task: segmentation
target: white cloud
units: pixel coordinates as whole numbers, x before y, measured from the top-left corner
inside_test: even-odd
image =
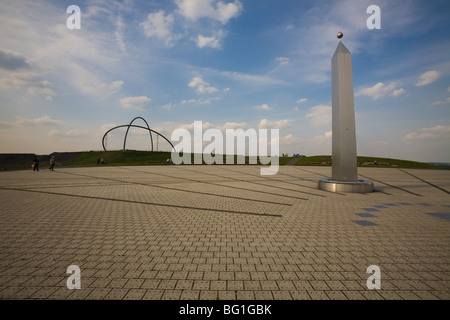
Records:
[[[183,100],[182,99],[181,104],[191,103],[195,103],[199,101],[196,99],[190,99],[188,100]]]
[[[183,100],[182,99],[181,104],[193,103],[191,104],[209,104],[213,101],[216,101],[222,99],[219,97],[209,97],[211,98],[203,99],[195,99]]]
[[[306,115],[306,118],[310,118],[311,120],[311,124],[314,125],[330,124],[331,123],[332,115],[332,110],[331,106],[327,105],[318,105],[310,108],[310,112]]]
[[[450,125],[444,126],[438,125],[438,126],[427,128],[423,128],[415,132],[409,133],[405,135],[405,138],[409,140],[430,139],[442,138],[446,139],[450,139]]]
[[[47,100],[52,100],[53,96],[56,96],[56,92],[52,89],[53,85],[52,83],[44,79],[39,73],[35,72],[23,72],[19,73],[12,73],[9,78],[0,78],[0,89],[7,90],[11,88],[21,88],[26,89],[29,94],[36,95],[44,95]]]
[[[120,89],[124,83],[123,81],[115,81],[110,84],[110,88],[116,90]]]
[[[194,128],[194,122],[193,122],[189,124],[185,124],[177,125],[176,128],[186,129],[189,130],[193,130]],[[205,130],[210,128],[214,128],[217,126],[215,126],[211,123],[207,121],[205,122],[202,121],[202,130]]]
[[[298,100],[297,99],[296,103],[302,103],[307,101],[309,99],[305,98],[302,98]]]
[[[268,76],[262,75],[255,75],[237,72],[223,71],[222,70],[221,75],[230,79],[241,82],[247,85],[249,84],[254,85],[267,85],[284,84],[285,82]]]
[[[407,91],[403,88],[398,89],[394,90],[391,94],[391,96],[394,96],[395,97],[400,95],[406,92]]]
[[[30,65],[26,58],[21,54],[20,53],[9,50],[4,50],[0,49],[0,68],[7,70],[27,69],[30,68]]]
[[[256,109],[265,110],[271,110],[271,107],[267,104],[261,104],[263,105],[259,105],[255,106]]]
[[[48,136],[55,137],[68,137],[72,138],[79,137],[85,137],[89,136],[89,134],[88,130],[81,130],[76,129],[72,130],[64,131],[52,130],[48,132]]]
[[[218,89],[214,87],[210,86],[211,85],[202,79],[203,78],[198,77],[194,77],[188,85],[188,86],[196,89],[197,93],[201,94],[206,93],[213,93],[218,91]]]
[[[170,110],[174,108],[176,105],[172,104],[173,103],[169,103],[162,106],[162,108],[166,110]]]
[[[440,73],[434,70],[433,70],[425,72],[421,76],[420,74],[419,80],[416,84],[416,86],[422,86],[427,85],[435,81],[439,78],[440,74]]]
[[[198,35],[196,43],[199,48],[208,47],[210,47],[216,49],[220,49],[221,47],[219,39],[214,36],[210,37],[205,37],[201,35]]]
[[[174,21],[174,16],[171,14],[165,15],[165,11],[161,10],[154,13],[150,13],[145,21],[140,24],[144,30],[145,35],[148,37],[155,37],[159,39],[164,40],[166,46],[171,46],[173,41],[179,37],[171,33]]]
[[[450,103],[450,97],[448,98],[444,101],[437,101],[431,104],[433,106],[439,105],[446,104]]]
[[[223,125],[224,126],[219,127],[219,130],[223,131],[227,129],[238,129],[242,128],[243,129],[247,127],[247,123],[245,122],[239,122],[241,123],[235,122],[228,122]]]
[[[133,109],[141,111],[144,110],[144,105],[151,101],[151,99],[145,96],[137,96],[135,97],[127,97],[120,100],[120,103],[123,108],[129,109]]]
[[[362,89],[358,91],[355,95],[356,96],[361,96],[363,95],[368,96],[374,99],[375,100],[386,97],[387,96],[392,96],[396,97],[406,92],[404,88],[398,88],[397,90],[398,84],[397,82],[392,82],[388,84],[387,85],[381,82],[380,82],[371,87]]]
[[[270,121],[267,119],[262,119],[259,124],[258,127],[260,129],[279,129],[287,127],[291,124],[292,120],[288,119],[272,121]]]
[[[175,0],[178,7],[178,12],[185,17],[191,20],[197,20],[200,18],[209,18],[220,22],[223,24],[227,23],[230,19],[238,16],[242,11],[243,7],[240,1],[236,0],[232,3],[224,3],[223,1],[207,0]]]
[[[275,59],[279,64],[280,66],[289,64],[289,58],[285,57],[278,57]]]
[[[28,119],[21,117],[17,117],[15,121],[13,122],[0,121],[0,126],[3,128],[9,128],[17,126],[24,126],[22,125],[29,126],[51,126],[60,125],[64,123],[64,122],[60,120],[52,119],[51,116],[43,116],[41,117],[32,119]]]

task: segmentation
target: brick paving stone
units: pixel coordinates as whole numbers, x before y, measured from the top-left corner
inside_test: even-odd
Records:
[[[217,291],[200,291],[199,300],[216,300],[218,299],[218,295]]]
[[[315,290],[330,290],[330,287],[328,286],[326,281],[318,280],[311,280],[309,282],[314,289]]]
[[[197,300],[199,299],[200,291],[196,290],[183,290],[180,297],[180,300]]]
[[[202,280],[195,280],[193,283],[193,287],[192,285],[193,290],[208,290],[210,286],[210,281]]]
[[[126,300],[141,300],[145,294],[147,290],[145,289],[143,289],[131,288],[124,297],[123,299]]]
[[[114,279],[113,279],[109,282],[108,287],[115,288],[123,288],[124,286],[128,281],[128,279],[118,278]]]
[[[288,291],[272,291],[272,293],[274,300],[293,300],[293,298],[290,292]]]
[[[43,171],[31,176],[29,171],[0,172],[0,252],[0,299],[153,299],[253,299],[387,299],[450,300],[450,262],[448,239],[450,228],[447,220],[432,214],[445,211],[450,205],[447,194],[420,179],[445,188],[450,182],[450,172],[413,169],[377,168],[359,168],[360,175],[373,178],[378,192],[363,195],[353,194],[339,195],[316,190],[317,179],[330,174],[331,167],[312,167],[282,166],[276,176],[260,176],[258,166],[194,166],[161,166],[62,168],[55,174]],[[66,290],[66,267],[77,264],[81,269],[81,290]],[[381,269],[381,290],[369,290],[365,284],[368,277],[366,270],[369,265],[378,265]],[[352,221],[361,219],[376,221],[377,227],[360,226]],[[366,219],[355,214],[366,212],[374,216]],[[116,182],[126,177],[127,184]],[[272,217],[273,212],[282,217]]]
[[[180,290],[190,290],[193,286],[194,281],[192,280],[178,280],[176,284],[176,285],[175,289]]]
[[[178,280],[161,280],[158,286],[158,289],[165,290],[167,290],[174,289],[176,285],[177,281]]]
[[[121,300],[125,297],[129,290],[130,289],[114,288],[110,290],[105,297],[105,299],[110,300]]]
[[[140,288],[145,280],[143,279],[130,279],[124,284],[124,288],[133,289],[135,288],[136,289]]]
[[[164,292],[164,290],[147,290],[143,297],[144,300],[161,300]]]
[[[290,293],[292,297],[293,300],[311,300],[311,298],[307,291],[305,290],[301,290],[303,291],[290,291]]]
[[[210,290],[215,290],[213,291],[220,290],[226,290],[227,288],[227,281],[221,280],[213,281],[215,280],[211,281],[210,282]]]
[[[330,300],[329,296],[327,295],[325,291],[316,290],[314,291],[309,291],[309,290],[307,291],[312,300]]]
[[[237,294],[237,300],[254,300],[255,298],[255,296],[254,291],[238,291]]]
[[[48,298],[58,290],[56,287],[43,287],[38,290],[38,291],[35,292],[30,296],[34,299],[46,299]]]
[[[244,282],[240,280],[229,280],[231,281],[227,281],[227,290],[232,291],[244,290]],[[249,288],[248,290],[250,290]]]
[[[236,300],[236,291],[218,291],[218,299],[221,300]]]
[[[87,298],[91,293],[94,289],[90,288],[83,288],[81,289],[77,289],[71,290],[72,292],[69,296],[70,299],[73,300],[86,300]]]
[[[181,290],[165,290],[161,298],[161,300],[179,300],[182,292]]]
[[[112,289],[104,288],[96,288],[92,290],[87,297],[87,299],[94,300],[100,300],[105,299],[105,298],[111,290]],[[68,291],[67,288],[66,290]]]
[[[156,289],[158,288],[161,281],[162,280],[150,279],[145,279],[141,286],[141,288],[146,289]]]
[[[344,293],[348,300],[366,300],[366,298],[362,295],[360,291],[343,290],[345,291],[341,291]]]
[[[348,300],[347,296],[345,295],[343,291],[338,291],[332,290],[330,291],[326,291],[327,296],[332,300]]]

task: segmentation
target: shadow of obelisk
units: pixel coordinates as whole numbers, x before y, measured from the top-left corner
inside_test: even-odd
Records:
[[[324,178],[319,180],[319,189],[336,192],[341,192],[364,193],[373,191],[374,187],[373,182],[366,180],[358,180],[357,163],[356,136],[353,85],[351,52],[340,41],[332,58],[332,179]],[[337,38],[342,38],[343,34],[339,33]]]

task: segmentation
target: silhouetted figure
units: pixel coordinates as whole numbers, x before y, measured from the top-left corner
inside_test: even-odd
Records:
[[[34,160],[33,165],[34,163],[33,171],[39,171],[39,159],[36,157]]]
[[[55,159],[53,155],[50,160],[50,165],[49,170],[54,171]]]

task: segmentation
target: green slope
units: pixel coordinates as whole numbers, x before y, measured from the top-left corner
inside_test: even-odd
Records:
[[[60,153],[56,152],[49,155],[43,155],[39,156],[41,163],[40,167],[45,168],[49,166],[48,161],[51,155],[55,155],[56,167],[60,167],[97,166],[99,160],[103,159],[103,166],[132,165],[172,165],[166,160],[171,159],[171,152],[159,152],[128,150],[119,150],[117,151],[97,151],[75,152],[64,152]],[[359,156],[358,161],[358,167],[380,167],[403,168],[442,169],[450,169],[449,167],[445,168],[430,164],[418,162],[403,160],[384,158]],[[16,170],[31,169],[31,163],[34,158],[34,154],[0,154],[0,170]],[[327,155],[300,157],[294,165],[313,166],[331,166],[331,156]],[[295,158],[291,157],[282,157],[278,159],[280,166],[285,165]],[[249,164],[249,157],[244,157],[245,164]],[[190,153],[191,163],[194,163],[194,155]],[[233,163],[237,163],[237,158],[235,155]],[[223,164],[227,162],[224,155]],[[377,164],[372,163],[375,160]]]
[[[442,169],[444,168],[435,165],[424,163],[406,160],[395,159],[363,156],[358,156],[358,167],[381,167],[404,168],[427,169]],[[311,165],[330,166],[332,162],[331,161],[331,156],[327,155],[322,155],[318,156],[302,157],[297,160],[296,165]],[[376,161],[376,164],[373,162]]]

